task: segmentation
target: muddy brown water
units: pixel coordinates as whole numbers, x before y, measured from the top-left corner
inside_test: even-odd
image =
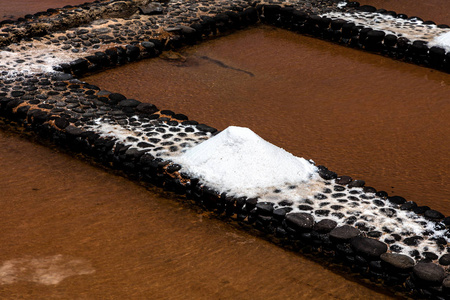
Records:
[[[0,229],[0,298],[5,299],[351,299],[383,299],[392,297],[341,274],[337,274],[319,264],[281,248],[216,219],[192,207],[180,204],[179,199],[155,189],[148,189],[63,153],[0,130]],[[448,101],[449,77],[445,74],[400,63],[269,28],[244,31],[187,51],[185,64],[155,59],[101,74],[85,79],[104,88],[157,104],[160,108],[171,109],[221,129],[232,124],[250,127],[263,137],[295,154],[312,158],[336,171],[364,179],[370,184],[438,208],[450,215],[448,183]],[[375,89],[367,90],[366,82],[371,82]]]
[[[360,0],[361,5],[365,4],[374,6],[378,9],[382,8],[388,10],[392,10],[398,13],[402,13],[408,15],[409,17],[416,16],[421,18],[425,21],[430,19],[438,24],[445,24],[450,25],[450,2],[441,0],[414,1],[410,0]]]

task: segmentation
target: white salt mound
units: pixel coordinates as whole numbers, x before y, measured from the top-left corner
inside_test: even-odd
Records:
[[[236,195],[242,194],[251,195],[260,192],[266,188],[309,181],[317,172],[317,168],[311,163],[303,158],[299,158],[276,146],[264,140],[248,128],[230,126],[219,134],[188,150],[180,156],[171,160],[182,165],[184,170],[193,176],[198,178],[203,182],[221,192],[226,192]]]

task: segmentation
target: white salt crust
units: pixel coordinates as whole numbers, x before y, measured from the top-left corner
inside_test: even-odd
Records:
[[[70,62],[78,58],[86,55],[86,53],[81,54],[63,50],[55,46],[43,44],[42,42],[36,41],[33,42],[23,43],[19,45],[10,45],[7,50],[0,50],[0,67],[1,71],[5,71],[9,73],[2,77],[11,77],[23,74],[50,73],[54,72],[53,67],[61,64]]]
[[[450,29],[446,28],[439,28],[435,25],[431,24],[423,24],[423,22],[419,20],[407,20],[391,16],[378,13],[360,12],[331,12],[320,15],[323,17],[328,17],[334,19],[340,19],[355,23],[357,25],[368,27],[377,30],[383,31],[387,34],[392,34],[401,37],[405,37],[412,41],[419,40],[430,42],[436,42],[435,39],[450,32]],[[441,42],[441,44],[445,44],[447,51],[449,51],[450,43],[449,37],[445,36]]]
[[[203,133],[199,136],[199,131],[196,126],[179,124],[174,126],[170,126],[165,123],[154,120],[147,120],[134,116],[131,120],[139,122],[140,126],[130,125],[120,125],[115,121],[102,118],[95,119],[93,125],[86,125],[82,128],[86,130],[92,131],[100,135],[101,137],[114,139],[116,143],[120,143],[131,148],[135,148],[141,151],[145,151],[155,157],[159,157],[164,159],[168,159],[179,154],[184,152],[189,148],[209,138],[210,133]],[[152,145],[152,147],[144,147],[137,145],[143,142]],[[171,150],[171,147],[177,147],[177,150]],[[156,142],[151,139],[159,139],[160,141]],[[156,129],[163,130],[166,132],[160,132]],[[163,145],[160,143],[167,143],[167,145]],[[188,127],[189,132],[185,132]],[[182,132],[183,136],[178,135]],[[169,137],[164,135],[172,135]]]

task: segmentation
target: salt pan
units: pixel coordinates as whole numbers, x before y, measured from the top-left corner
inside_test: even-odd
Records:
[[[302,158],[297,157],[286,151],[264,140],[248,128],[230,126],[219,134],[196,146],[189,149],[181,156],[172,158],[174,162],[181,164],[186,172],[221,192],[227,192],[233,195],[241,195],[252,196],[264,189],[289,184],[294,184],[308,181],[317,175],[317,168],[310,162]]]

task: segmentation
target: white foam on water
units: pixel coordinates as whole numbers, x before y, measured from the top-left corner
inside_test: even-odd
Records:
[[[260,193],[262,189],[290,184],[294,184],[307,182],[318,175],[316,167],[306,159],[297,157],[278,147],[264,140],[248,128],[230,126],[219,134],[188,150],[180,156],[172,158],[174,162],[179,163],[188,174],[199,179],[204,183],[220,192],[226,192],[232,195],[244,195],[252,197]]]

